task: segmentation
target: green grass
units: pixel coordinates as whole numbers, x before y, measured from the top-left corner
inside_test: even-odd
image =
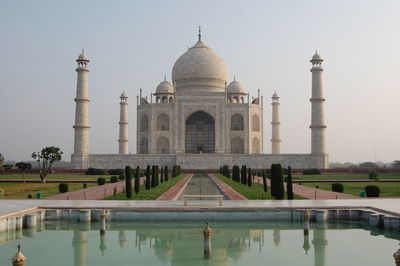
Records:
[[[369,178],[368,174],[322,174],[320,175],[294,175],[293,179],[296,180],[346,180],[357,179],[355,180],[364,179],[369,179]],[[400,174],[378,174],[378,178],[383,179],[400,179]]]
[[[390,182],[362,182],[358,183],[342,183],[344,187],[344,189],[343,193],[350,194],[358,196],[360,195],[360,192],[364,191],[365,186],[370,185],[375,185],[379,187],[381,191],[380,197],[400,197],[400,182],[396,183]],[[318,186],[319,189],[323,189],[326,190],[331,191],[331,187],[332,183],[302,183],[302,185],[312,187]]]
[[[226,177],[220,174],[216,174],[215,176],[225,183],[230,186],[239,193],[245,197],[250,200],[271,200],[275,199],[271,196],[270,191],[270,187],[268,187],[268,192],[264,192],[263,188],[263,184],[259,184],[253,183],[251,187],[244,185]],[[295,199],[303,199],[303,198],[296,196],[295,195]],[[285,192],[285,200],[287,196]]]
[[[44,197],[48,197],[59,194],[58,187],[59,183],[44,183],[46,184],[40,183],[0,183],[0,188],[5,190],[5,199],[26,199],[29,193],[35,198],[37,192],[41,192]],[[69,183],[69,192],[81,189],[83,189],[83,183]],[[87,183],[88,187],[97,185],[98,184],[93,184]]]
[[[51,174],[46,177],[46,180],[97,180],[98,177],[105,177],[108,182],[111,175],[94,175],[74,174]],[[0,180],[3,179],[23,179],[23,175],[21,174],[0,174]],[[40,180],[39,174],[25,174],[25,178],[27,181],[30,180]]]
[[[126,197],[125,193],[119,193],[115,195],[105,198],[105,200],[154,200],[157,198],[177,183],[186,176],[186,174],[182,174],[174,178],[169,177],[169,178],[168,182],[160,183],[159,182],[159,186],[149,189],[151,190],[146,190],[144,185],[141,185],[139,194],[137,194],[133,192],[133,195],[131,199],[126,198]]]

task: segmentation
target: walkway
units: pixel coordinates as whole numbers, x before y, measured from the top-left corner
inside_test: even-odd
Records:
[[[60,194],[53,196],[45,198],[45,200],[99,200],[113,195],[116,188],[116,193],[123,192],[125,187],[125,181],[115,183],[111,183],[99,186],[95,186],[84,189],[74,191]],[[141,185],[143,185],[145,179],[143,176],[141,179]],[[132,179],[132,184],[134,183],[134,179]]]
[[[231,187],[222,181],[211,174],[208,174],[209,178],[213,181],[224,194],[229,200],[247,200],[247,198],[242,195],[235,190]]]
[[[306,199],[320,200],[335,199],[356,199],[360,197],[358,197],[353,195],[329,191],[301,185],[293,184],[293,193],[296,195]],[[262,178],[258,177],[255,177],[255,183],[259,183],[262,184]],[[268,186],[270,186],[270,180],[268,180]],[[285,190],[286,192],[286,188],[285,186]]]
[[[176,198],[187,185],[189,183],[193,176],[193,174],[187,174],[184,178],[177,183],[167,191],[157,198],[156,200],[175,200]]]

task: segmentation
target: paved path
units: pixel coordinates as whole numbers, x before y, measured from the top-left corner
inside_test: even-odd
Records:
[[[213,174],[208,174],[209,177],[218,187],[229,200],[247,200],[247,198],[242,195],[235,190],[231,187],[219,179],[214,176]]]
[[[97,179],[81,180],[83,179],[72,179],[68,180],[62,179],[46,179],[46,183],[97,183]],[[41,183],[41,180],[31,179],[26,179],[25,181],[22,179],[0,179],[0,183]],[[109,180],[106,180],[106,182],[109,182]]]
[[[308,199],[318,200],[335,199],[356,199],[360,197],[358,197],[353,195],[329,191],[301,185],[293,184],[293,193],[298,196]],[[258,183],[262,184],[262,178],[258,177],[255,177],[255,182]],[[270,185],[270,180],[267,180],[268,184],[269,187]],[[285,190],[286,192],[286,188],[285,186]]]
[[[187,185],[189,183],[193,176],[193,174],[187,174],[184,178],[177,183],[167,191],[157,198],[156,200],[175,200],[177,197],[181,192]]]
[[[114,189],[116,189],[116,193],[124,192],[125,186],[125,180],[120,182],[107,184],[99,186],[95,186],[84,189],[74,191],[60,194],[53,196],[45,198],[45,200],[98,200],[103,199],[110,196],[114,194]],[[141,185],[143,185],[145,179],[143,176],[141,179]],[[134,184],[134,179],[132,179],[132,184]]]

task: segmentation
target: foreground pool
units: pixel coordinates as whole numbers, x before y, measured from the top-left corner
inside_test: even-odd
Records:
[[[153,222],[129,223],[115,222],[108,224],[107,233],[100,235],[98,222],[83,226],[79,223],[57,222],[46,222],[34,230],[14,231],[0,234],[0,265],[11,265],[11,259],[17,251],[16,244],[21,244],[23,253],[27,258],[26,266],[87,266],[178,265],[186,266],[205,265],[243,265],[250,266],[261,265],[332,266],[337,265],[390,266],[394,265],[393,253],[399,248],[398,242],[399,234],[392,231],[372,230],[357,223],[311,223],[309,235],[304,235],[301,223],[279,222],[214,222],[210,224],[213,231],[211,239],[212,251],[209,259],[205,258],[203,248],[203,236],[204,222]]]

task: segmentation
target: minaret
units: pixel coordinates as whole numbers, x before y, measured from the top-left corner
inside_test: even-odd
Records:
[[[90,130],[89,121],[89,102],[88,79],[89,68],[88,67],[89,60],[82,49],[82,52],[79,56],[77,60],[78,66],[76,69],[77,75],[77,89],[75,101],[76,103],[75,119],[75,123],[73,127],[75,131],[74,140],[74,151],[71,157],[71,161],[74,168],[80,169],[84,169],[89,167],[89,128]]]
[[[128,97],[124,91],[121,95],[120,98],[121,99],[120,104],[120,112],[119,133],[119,140],[118,138],[119,146],[119,154],[128,154],[128,100],[127,102]]]
[[[279,105],[280,105],[279,101],[279,97],[276,92],[275,92],[271,98],[272,98],[272,104],[271,102],[272,108],[272,123],[271,121],[272,128],[271,149],[272,154],[280,154],[280,143],[281,141],[280,136],[280,132],[279,111]]]
[[[322,75],[323,71],[322,64],[323,60],[317,52],[316,52],[310,61],[312,64],[311,72],[312,74],[312,96],[310,100],[312,105],[311,126],[311,154],[326,154],[325,141],[325,134],[326,128],[324,116],[324,103],[323,88]]]

